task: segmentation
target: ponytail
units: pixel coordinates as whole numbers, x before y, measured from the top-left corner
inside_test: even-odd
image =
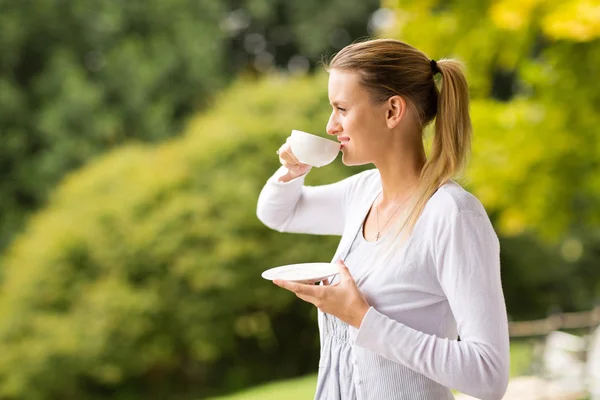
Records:
[[[374,260],[373,267],[387,264],[395,252],[405,244],[413,230],[428,201],[441,186],[460,173],[466,164],[470,149],[472,129],[469,111],[469,105],[468,84],[458,61],[446,59],[437,62],[437,68],[442,77],[440,90],[434,87],[437,99],[437,104],[431,114],[435,115],[434,134],[430,154],[421,172],[419,183],[405,217],[403,223],[397,225],[391,233],[392,239],[385,243],[382,251]]]
[[[437,62],[437,67],[442,77],[441,86],[438,97],[433,140],[429,157],[421,172],[419,187],[413,203],[414,205],[407,219],[408,232],[412,231],[428,200],[438,189],[442,185],[460,173],[466,164],[470,149],[472,129],[469,111],[469,104],[468,85],[459,62],[447,59]]]

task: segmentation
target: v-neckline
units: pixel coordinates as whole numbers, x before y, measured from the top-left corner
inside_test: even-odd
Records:
[[[382,192],[382,188],[377,194],[370,204],[370,206],[367,210],[365,215],[361,222],[361,224],[357,233],[363,241],[373,246],[379,246],[386,238],[392,232],[393,228],[389,229],[384,233],[379,236],[379,238],[373,241],[367,240],[365,233],[366,221],[375,206],[375,202]],[[392,228],[394,225],[392,223]]]
[[[370,211],[375,201],[381,192],[383,190],[381,189],[375,193],[370,199],[365,210],[361,213],[362,217],[357,221],[357,225],[353,230],[353,235],[350,236],[351,238],[344,251],[344,256],[340,258],[345,261],[351,249],[353,240],[355,239],[357,234],[362,234],[361,230]],[[377,243],[375,242],[367,242],[368,243]]]
[[[372,196],[371,196],[366,208],[361,214],[363,217],[356,222],[358,226],[353,229],[354,234],[351,237],[344,251],[344,256],[340,258],[345,262],[352,248],[353,241],[356,239],[356,235],[360,234],[362,237],[362,233],[361,231],[365,220],[375,201],[383,189],[382,188]],[[363,284],[371,274],[375,268],[375,266],[371,266],[370,268],[366,269],[365,273],[360,277],[355,277],[356,284]],[[395,249],[401,251],[396,255],[400,255],[405,252],[409,245],[413,240],[413,236],[412,232],[403,244],[401,249]],[[390,232],[389,230],[385,235],[380,238],[378,242],[369,242],[365,240],[370,245],[378,244],[386,238],[386,237]]]

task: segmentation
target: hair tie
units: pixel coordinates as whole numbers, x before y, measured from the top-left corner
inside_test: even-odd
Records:
[[[438,67],[437,62],[433,59],[431,59],[430,62],[430,64],[433,75],[435,75],[440,72],[440,71]]]

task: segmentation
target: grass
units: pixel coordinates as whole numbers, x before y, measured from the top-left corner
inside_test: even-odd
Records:
[[[510,377],[526,375],[530,374],[530,368],[533,358],[533,346],[529,341],[521,340],[519,341],[515,340],[511,341],[510,352],[511,363],[510,368]]]
[[[267,384],[243,391],[233,395],[215,398],[208,400],[278,400],[282,399],[289,400],[301,400],[312,399],[314,396],[317,378],[316,374],[303,377],[277,382]],[[532,349],[529,343],[525,341],[513,341],[511,344],[511,376],[517,376],[529,373],[529,368],[533,354]]]
[[[316,374],[263,385],[229,396],[214,398],[210,400],[279,400],[283,399],[288,400],[304,400],[314,398],[317,377]]]

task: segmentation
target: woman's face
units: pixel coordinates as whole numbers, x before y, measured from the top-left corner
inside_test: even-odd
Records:
[[[386,104],[374,105],[368,93],[359,83],[359,77],[356,73],[340,71],[335,69],[330,71],[328,89],[330,102],[333,109],[326,128],[328,134],[335,135],[342,144],[342,160],[345,165],[361,165],[373,162],[384,149],[386,145],[385,141],[387,128],[386,121]]]

